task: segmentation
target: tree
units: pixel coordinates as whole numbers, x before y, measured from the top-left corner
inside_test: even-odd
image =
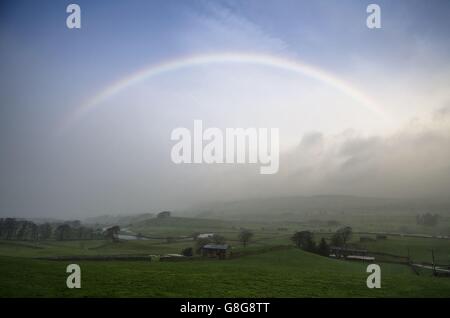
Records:
[[[214,234],[211,239],[214,244],[225,244],[226,240],[225,237],[222,236],[217,234]]]
[[[188,247],[188,248],[183,249],[181,253],[184,256],[189,257],[193,256],[193,249],[192,247]]]
[[[58,226],[55,231],[56,240],[58,240],[60,241],[68,239],[70,234],[71,228],[68,224],[62,224]]]
[[[82,238],[87,239],[93,239],[94,233],[93,229],[90,227],[82,227]]]
[[[331,244],[336,247],[341,247],[345,245],[344,239],[341,233],[337,232],[332,236],[331,240]]]
[[[308,251],[313,252],[315,251],[315,243],[313,239],[313,233],[309,231],[299,231],[294,234],[291,238],[291,239],[298,248]]]
[[[16,239],[18,240],[22,240],[26,239],[26,235],[28,223],[25,221],[18,221],[19,225],[17,226],[18,230],[16,232]]]
[[[253,236],[253,232],[247,229],[241,229],[240,233],[238,238],[241,243],[246,247],[248,243],[251,239]]]
[[[38,227],[39,238],[43,240],[49,239],[51,236],[52,232],[52,228],[50,224],[48,223],[43,223],[45,224],[40,224]]]
[[[198,240],[197,239],[200,234],[199,232],[195,232],[191,234],[191,236],[194,240]]]
[[[417,224],[421,225],[432,226],[436,226],[438,222],[439,216],[438,214],[425,213],[425,214],[416,216],[416,220]]]
[[[195,252],[200,255],[202,247],[212,242],[210,238],[197,238],[195,245]]]
[[[79,239],[83,239],[84,229],[84,227],[80,226],[81,227],[77,227],[76,230],[76,238]]]
[[[417,216],[416,214],[416,222],[418,225],[422,225],[423,224],[423,220],[422,215],[418,214]]]
[[[18,224],[18,222],[13,218],[6,218],[4,221],[3,225],[5,234],[4,235],[6,240],[10,240],[14,238],[17,230]]]
[[[34,241],[36,241],[40,238],[39,237],[38,225],[32,222],[29,223],[30,233],[30,239]]]
[[[120,227],[116,225],[106,229],[105,233],[105,237],[113,242],[117,242],[119,241],[118,236],[120,231]]]
[[[72,221],[66,221],[65,223],[69,225],[72,228],[79,228],[81,225],[81,221],[79,220],[74,220]]]
[[[317,253],[320,255],[325,256],[329,256],[330,252],[329,246],[324,238],[322,238],[317,249]]]
[[[75,229],[73,231],[76,236],[77,239],[93,239],[94,234],[94,230],[92,228],[80,225],[80,226]]]
[[[105,235],[105,234],[102,228],[98,227],[97,227],[93,229],[93,237],[97,239],[100,239],[104,237]]]
[[[348,226],[338,229],[336,232],[333,236],[332,239],[332,244],[335,246],[345,246],[352,236],[352,228]]]
[[[352,235],[352,228],[348,226],[342,228],[341,229],[337,231],[340,232],[343,238],[345,244],[351,239]]]
[[[171,212],[169,211],[163,211],[157,214],[157,218],[169,218],[171,216]]]

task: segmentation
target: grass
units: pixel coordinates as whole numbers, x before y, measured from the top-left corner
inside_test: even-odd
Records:
[[[235,230],[233,222],[198,218],[171,217],[167,218],[155,218],[129,225],[129,229],[136,233],[142,233],[143,235],[156,236],[189,236],[195,233],[206,233]]]
[[[0,241],[0,255],[18,257],[34,257],[84,255],[110,255],[141,254],[145,255],[156,254],[180,253],[182,249],[187,247],[192,246],[193,242],[179,242],[167,243],[163,241],[146,240],[122,241],[115,243],[103,240],[97,240],[93,241],[45,241],[37,243]]]
[[[358,245],[370,251],[388,253],[403,256],[408,256],[408,249],[410,257],[413,262],[426,262],[431,263],[432,261],[431,250],[434,250],[436,263],[450,264],[450,241],[444,239],[422,238],[391,236],[390,236],[385,240],[378,240],[370,242],[360,242]]]
[[[66,275],[65,270],[68,262],[44,261],[24,258],[0,257],[0,270],[2,274],[0,297],[445,297],[450,295],[450,280],[428,276],[416,276],[409,268],[400,265],[382,264],[382,288],[375,290],[366,288],[366,266],[361,263],[348,262],[328,259],[292,248],[284,250],[223,261],[207,260],[180,262],[130,262],[126,261],[104,262],[88,261],[80,262],[82,273],[82,288],[77,290],[68,289],[65,285]]]
[[[190,235],[195,232],[220,234],[233,246],[233,250],[245,256],[225,261],[200,259],[182,262],[114,261],[77,261],[82,270],[82,289],[73,291],[66,287],[66,266],[71,262],[36,260],[35,257],[56,256],[107,255],[140,255],[180,253],[183,248],[194,246],[194,241],[169,241],[162,239],[124,241],[114,243],[103,240],[83,241],[48,241],[36,242],[0,241],[0,269],[2,273],[0,284],[0,297],[450,297],[450,278],[438,278],[431,276],[430,271],[422,271],[419,277],[408,266],[381,263],[382,287],[379,291],[366,288],[366,264],[335,260],[304,252],[293,247],[289,237],[304,224],[274,225],[236,223],[216,220],[180,218],[174,217],[167,219],[151,219],[129,226],[130,230],[154,237],[161,237]],[[431,249],[435,250],[437,260],[443,263],[450,263],[450,241],[437,239],[390,236],[385,240],[361,243],[357,234],[351,242],[370,251],[407,256],[409,248],[411,258],[417,262],[430,262]],[[251,228],[255,234],[249,246],[244,248],[237,240],[240,226]],[[329,234],[315,233],[316,241]],[[269,249],[275,246],[284,246],[284,249]]]

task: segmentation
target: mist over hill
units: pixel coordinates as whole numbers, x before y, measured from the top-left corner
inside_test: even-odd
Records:
[[[198,217],[242,219],[249,219],[261,217],[268,219],[288,219],[309,217],[315,215],[327,215],[351,213],[360,213],[364,214],[393,212],[398,213],[412,214],[429,212],[430,213],[438,213],[444,215],[450,214],[450,200],[444,198],[420,199],[387,198],[371,197],[346,196],[342,195],[316,195],[314,196],[294,196],[239,200],[230,202],[219,202],[204,204],[184,210],[180,213]]]
[[[130,224],[136,222],[141,222],[153,218],[155,215],[152,213],[141,213],[143,214],[120,215],[103,215],[84,219],[84,222],[88,224],[114,225],[121,225],[121,226]]]

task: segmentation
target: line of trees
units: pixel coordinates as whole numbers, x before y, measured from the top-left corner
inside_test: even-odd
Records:
[[[82,226],[80,221],[70,221],[62,223],[47,223],[37,224],[32,221],[12,218],[0,218],[0,239],[9,240],[26,240],[30,241],[47,240],[53,239],[62,241],[62,240],[85,239],[97,239],[102,237],[101,230],[94,230],[93,228]]]
[[[424,213],[426,214],[422,214],[416,215],[416,222],[418,225],[435,226],[437,225],[439,219],[439,215],[438,214]]]
[[[297,247],[303,250],[314,253],[324,256],[329,256],[330,252],[330,246],[324,238],[321,239],[318,245],[314,239],[314,234],[310,231],[298,231],[290,238]],[[345,246],[351,238],[352,234],[352,227],[344,227],[339,229],[335,232],[331,238],[331,246],[335,246],[340,247]]]
[[[313,253],[319,254],[325,256],[329,256],[329,246],[324,238],[321,239],[319,244],[317,245],[314,239],[314,234],[309,231],[299,231],[294,234],[291,239],[297,247],[303,250]]]

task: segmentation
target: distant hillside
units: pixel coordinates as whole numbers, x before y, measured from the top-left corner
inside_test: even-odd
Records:
[[[177,236],[184,235],[191,235],[196,232],[200,233],[220,231],[232,229],[234,225],[234,223],[226,221],[214,219],[195,218],[191,217],[188,218],[184,217],[167,217],[165,218],[154,218],[138,222],[134,222],[130,229],[131,231],[148,235],[154,235],[160,233],[166,235],[164,236],[171,235]]]
[[[450,214],[450,204],[449,200],[439,199],[441,200],[426,199],[428,200],[385,198],[378,198],[334,195],[320,195],[316,196],[302,196],[280,197],[256,199],[250,199],[231,202],[225,202],[206,204],[189,209],[185,211],[186,215],[191,215],[196,217],[234,219],[252,218],[264,216],[268,218],[275,217],[278,219],[284,216],[289,220],[293,216],[305,216],[305,215],[326,213],[331,214],[344,212],[349,213],[355,212],[359,213],[384,212],[394,211],[404,213],[412,213],[433,212],[443,214]]]
[[[126,226],[130,224],[144,221],[155,217],[155,215],[151,213],[143,213],[145,214],[131,215],[126,216],[124,215],[120,215],[114,216],[110,215],[106,215],[95,217],[85,219],[83,223],[92,224],[98,224],[107,226],[109,225],[113,225]]]

